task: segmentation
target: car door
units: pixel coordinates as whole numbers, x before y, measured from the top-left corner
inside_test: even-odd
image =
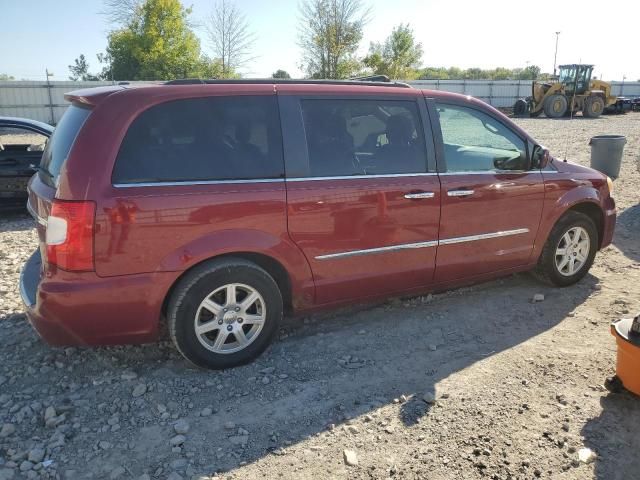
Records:
[[[417,91],[406,92],[401,96],[308,96],[290,93],[283,87],[279,92],[284,135],[289,235],[305,255],[311,267],[316,287],[316,303],[325,304],[404,291],[429,284],[433,278],[440,211],[440,186],[435,170],[434,148],[429,124],[425,130],[426,106]]]
[[[51,132],[43,129],[32,128],[10,119],[0,120],[0,199],[15,198],[24,199],[27,195],[27,184],[29,179],[35,172],[40,162],[46,141]]]
[[[440,180],[442,189],[442,205],[435,281],[446,282],[498,271],[527,264],[531,255],[543,207],[544,185],[541,173],[536,169],[530,170],[526,140],[486,109],[468,104],[436,103],[436,109]]]

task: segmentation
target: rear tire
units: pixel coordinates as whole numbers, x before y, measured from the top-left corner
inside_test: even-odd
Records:
[[[553,94],[545,99],[543,108],[546,116],[549,118],[560,118],[564,116],[567,111],[568,107],[568,103],[567,99],[564,95],[560,94]]]
[[[540,280],[553,286],[564,287],[575,284],[587,274],[593,263],[598,246],[598,234],[595,224],[587,215],[573,211],[569,211],[561,217],[553,228],[546,242],[535,269],[532,273]],[[564,263],[567,258],[570,259]]]
[[[517,116],[522,116],[526,114],[527,112],[527,103],[524,99],[519,99],[515,102],[514,107],[514,115]]]
[[[264,270],[252,262],[239,258],[225,258],[204,263],[190,271],[178,282],[170,298],[167,313],[170,336],[179,351],[187,360],[200,367],[214,369],[230,368],[250,362],[266,349],[278,328],[283,312],[283,302],[281,293],[275,280]]]
[[[599,96],[589,96],[585,101],[583,111],[583,116],[590,118],[597,118],[603,113],[605,106],[604,100]]]

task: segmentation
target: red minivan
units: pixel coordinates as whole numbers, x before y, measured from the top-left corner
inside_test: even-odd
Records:
[[[266,349],[284,314],[446,288],[530,269],[544,280],[559,287],[574,284],[588,272],[597,250],[611,243],[616,215],[609,178],[596,171],[558,160],[499,111],[469,96],[417,89],[391,82],[242,80],[238,81],[194,81],[140,86],[115,86],[76,91],[65,97],[71,103],[47,145],[39,172],[30,180],[28,206],[37,223],[41,246],[26,263],[21,278],[21,291],[31,323],[46,341],[55,345],[105,345],[154,341],[164,318],[178,350],[196,366],[226,368],[250,361]]]

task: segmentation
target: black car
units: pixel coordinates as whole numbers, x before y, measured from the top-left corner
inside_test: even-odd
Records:
[[[609,114],[620,114],[625,113],[632,110],[632,100],[627,97],[618,96],[615,103],[605,108],[604,113]]]
[[[25,204],[27,197],[26,185],[29,179],[38,168],[46,142],[55,128],[48,124],[31,119],[10,117],[0,117],[0,207],[9,207]]]

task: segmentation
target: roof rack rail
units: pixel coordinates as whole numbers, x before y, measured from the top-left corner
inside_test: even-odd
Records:
[[[176,79],[169,81],[163,83],[166,85],[185,85],[200,84],[204,84],[205,82],[204,80],[196,78],[186,78],[184,79]]]
[[[348,80],[358,81],[379,82],[381,82],[390,83],[391,81],[389,77],[385,75],[369,75],[371,76],[353,77]]]
[[[300,84],[333,85],[356,85],[379,86],[391,87],[412,88],[410,85],[400,82],[392,82],[385,76],[373,76],[369,77],[362,77],[355,79],[341,80],[319,79],[275,79],[271,78],[259,79],[201,79],[197,78],[187,79],[178,79],[165,82],[164,85],[187,85],[210,84]]]

